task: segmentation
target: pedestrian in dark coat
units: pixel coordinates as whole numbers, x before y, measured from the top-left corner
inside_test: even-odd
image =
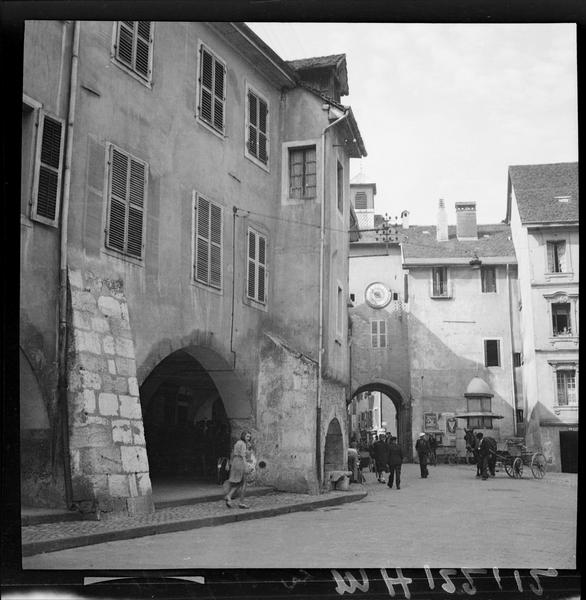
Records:
[[[430,433],[428,442],[429,446],[430,453],[429,454],[429,462],[434,466],[438,465],[437,464],[437,460],[436,453],[437,442],[435,437],[432,433],[431,435]]]
[[[388,457],[388,446],[384,439],[382,433],[379,437],[378,441],[373,444],[373,450],[375,462],[375,466],[377,475],[377,480],[382,483],[386,483],[383,473],[387,471]]]
[[[421,433],[415,445],[415,448],[417,452],[419,461],[421,478],[427,478],[429,473],[427,468],[429,452],[429,445],[425,437],[425,433]]]
[[[397,438],[391,435],[389,445],[388,462],[389,468],[388,487],[392,489],[394,480],[396,481],[396,489],[399,490],[401,481],[401,468],[403,460],[403,451],[397,442]]]

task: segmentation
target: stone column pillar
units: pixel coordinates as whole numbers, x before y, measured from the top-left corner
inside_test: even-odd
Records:
[[[88,272],[69,271],[69,282],[71,295],[70,328],[68,363],[68,386],[70,449],[73,501],[102,513],[123,512],[130,514],[154,512],[136,368],[134,345],[127,303],[124,295],[122,281],[99,278]]]

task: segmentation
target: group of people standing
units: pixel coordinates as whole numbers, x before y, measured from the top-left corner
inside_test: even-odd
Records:
[[[396,483],[396,489],[400,491],[401,479],[401,468],[404,458],[402,449],[397,442],[397,438],[389,434],[381,433],[369,449],[370,455],[374,459],[374,463],[377,479],[381,483],[387,483],[388,488],[392,488],[394,483]],[[388,472],[388,483],[384,478],[384,472]]]

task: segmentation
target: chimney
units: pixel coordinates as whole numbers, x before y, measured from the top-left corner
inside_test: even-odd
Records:
[[[402,229],[408,229],[409,227],[409,211],[405,210],[401,212]]]
[[[447,216],[445,208],[444,200],[440,198],[438,207],[437,218],[437,241],[448,241],[448,229]]]
[[[455,204],[457,223],[457,236],[458,240],[477,240],[476,202],[458,202]]]

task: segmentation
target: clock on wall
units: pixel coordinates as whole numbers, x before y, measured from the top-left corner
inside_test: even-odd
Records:
[[[383,308],[388,305],[392,297],[390,290],[382,283],[378,282],[374,282],[367,286],[365,293],[365,299],[368,305],[374,308]]]

